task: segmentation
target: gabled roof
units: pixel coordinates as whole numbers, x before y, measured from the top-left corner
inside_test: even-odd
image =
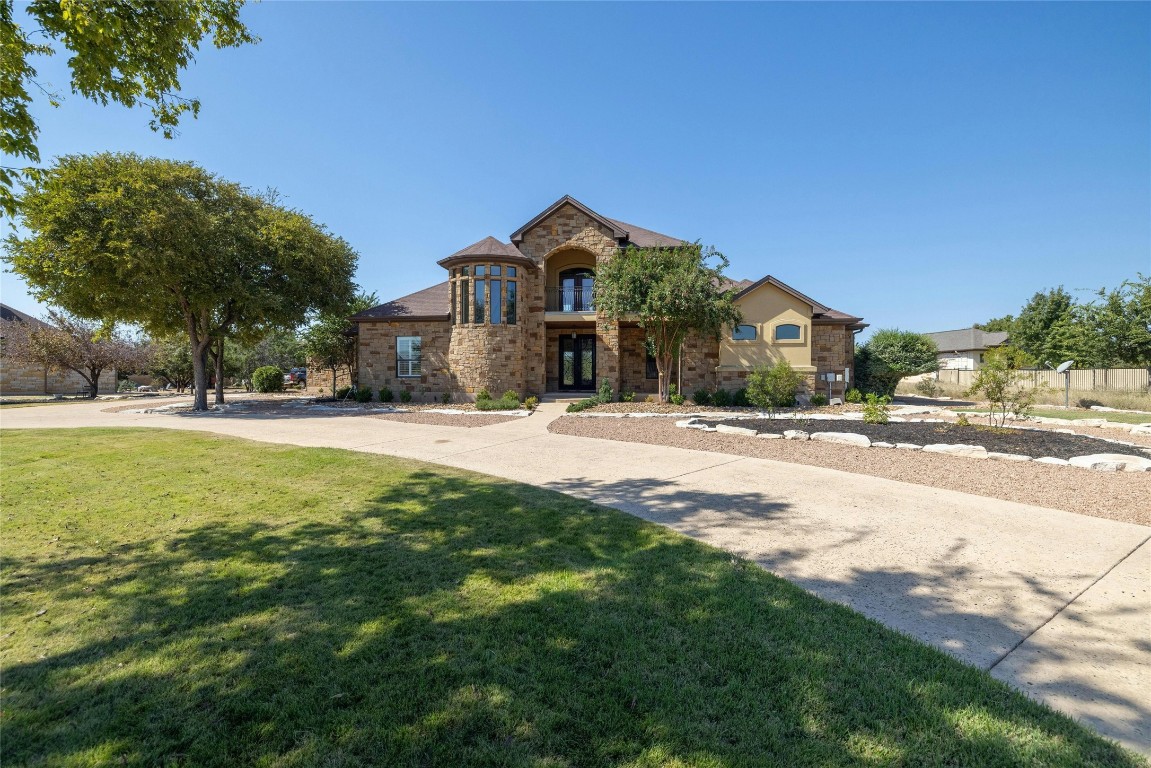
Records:
[[[436,262],[441,266],[447,268],[459,263],[494,258],[505,263],[513,263],[534,268],[536,263],[523,254],[513,245],[501,242],[492,236],[489,236]]]
[[[630,243],[640,247],[672,247],[684,244],[684,240],[665,235],[617,220],[602,216],[568,195],[561,198],[514,232],[510,237],[511,242],[517,245],[522,242],[526,233],[565,205],[570,205],[611,231],[613,236],[621,245]]]
[[[29,324],[35,327],[53,327],[48,324],[28,314],[15,309],[5,304],[0,303],[0,320],[14,322],[21,322]]]
[[[1005,332],[989,332],[974,328],[961,329],[923,334],[934,340],[940,352],[977,351],[1003,345],[1007,342],[1009,334]]]
[[[363,311],[351,317],[351,321],[370,320],[448,320],[450,316],[450,284],[448,280],[436,285]]]
[[[770,284],[801,301],[811,306],[813,314],[819,314],[828,312],[829,308],[819,303],[788,285],[770,275],[767,275],[762,278],[741,289],[735,298],[738,299],[754,291],[765,284]]]

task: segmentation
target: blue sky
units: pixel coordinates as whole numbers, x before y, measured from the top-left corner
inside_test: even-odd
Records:
[[[430,285],[445,277],[434,261],[489,234],[505,240],[511,232],[565,193],[605,215],[717,247],[730,257],[732,277],[774,275],[832,307],[863,316],[876,326],[940,331],[1016,311],[1034,291],[1047,287],[1092,289],[1151,271],[1151,5],[1146,3],[702,4],[423,4],[267,2],[245,8],[245,19],[263,42],[243,49],[205,49],[184,78],[184,93],[202,98],[203,110],[170,142],[149,131],[147,112],[97,106],[71,95],[58,110],[38,103],[42,156],[112,150],[190,160],[252,188],[271,187],[352,243],[362,256],[357,281],[386,300]],[[39,312],[19,278],[3,275],[3,302]],[[43,78],[66,90],[63,58],[41,61]]]

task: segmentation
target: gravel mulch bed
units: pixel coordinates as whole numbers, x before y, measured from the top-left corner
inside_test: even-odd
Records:
[[[371,413],[365,414],[373,418],[391,421],[428,425],[471,428],[489,426],[526,417],[494,414],[449,414],[430,412],[413,412],[411,413]]]
[[[668,403],[630,402],[612,402],[614,403],[601,404],[588,409],[582,413],[653,413],[676,414],[728,413],[737,412],[753,415],[760,411],[753,407],[733,407],[700,406],[692,404],[676,405]],[[860,406],[851,404],[836,406],[827,406],[803,409],[780,409],[780,414],[801,413],[824,414],[830,415],[849,412],[857,412],[861,410]]]
[[[1102,473],[1024,462],[996,462],[990,472],[987,461],[924,452],[869,449],[804,441],[768,440],[675,427],[673,419],[657,418],[635,419],[585,418],[570,416],[553,420],[548,429],[554,433],[708,451],[810,465],[946,489],[1142,525],[1151,525],[1151,473]]]
[[[786,420],[748,419],[700,420],[712,426],[720,423],[755,429],[759,432],[781,433],[786,429],[797,429],[809,432],[847,432],[864,435],[874,442],[907,443],[922,445],[941,443],[954,444],[981,445],[991,452],[1020,454],[1036,458],[1047,456],[1064,459],[1082,455],[1109,453],[1151,457],[1151,452],[1140,448],[1125,446],[1085,436],[1064,434],[1050,430],[1036,430],[992,427],[976,425],[964,426],[953,423],[896,422],[885,424],[872,424],[851,420]],[[1123,439],[1118,435],[1111,435],[1116,439]]]

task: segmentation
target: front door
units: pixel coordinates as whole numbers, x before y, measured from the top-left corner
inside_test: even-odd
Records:
[[[559,337],[560,371],[559,389],[564,390],[595,390],[595,359],[596,337],[593,333],[589,335],[567,335]]]

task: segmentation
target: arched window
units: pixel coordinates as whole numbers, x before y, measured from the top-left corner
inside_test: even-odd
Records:
[[[734,327],[732,334],[732,341],[754,341],[757,337],[757,331],[755,325],[739,325]]]
[[[802,338],[800,326],[795,324],[782,324],[775,327],[775,340],[779,341],[790,340],[799,340]]]
[[[585,267],[579,267],[561,271],[558,276],[561,312],[589,312],[594,311],[593,293],[594,289],[594,271]]]

